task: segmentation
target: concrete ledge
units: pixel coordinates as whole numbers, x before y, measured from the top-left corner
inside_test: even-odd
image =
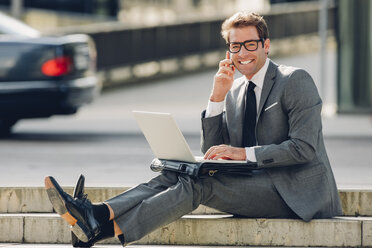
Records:
[[[362,224],[363,225],[362,228],[363,233],[362,238],[362,246],[367,247],[372,247],[372,220],[364,220]]]
[[[48,198],[44,187],[0,187],[0,213],[53,213],[53,208]],[[121,193],[129,189],[129,187],[88,187],[85,189],[85,193],[88,194],[89,198],[92,202],[101,202]],[[72,194],[73,190],[73,187],[63,187],[67,193]]]
[[[339,190],[339,193],[342,204],[344,215],[351,216],[372,216],[372,190],[349,190],[345,189],[343,190]]]
[[[269,246],[309,246],[356,247],[361,246],[361,222],[357,220],[345,220],[341,219],[321,220],[314,220],[308,223],[298,220],[276,219],[246,219],[224,218],[199,219],[197,218],[184,218],[178,221],[157,230],[140,241],[139,244],[200,245],[246,245]]]
[[[227,215],[209,216],[190,215],[158,229],[140,240],[137,244],[169,245],[226,245],[281,246],[316,246],[339,247],[358,247],[371,245],[372,218],[341,217],[332,219],[316,220],[307,223],[300,220],[280,219],[249,219],[233,218]],[[70,231],[68,225],[56,214],[0,214],[0,242],[41,243],[70,243]],[[104,243],[117,243],[116,239],[110,239]],[[5,225],[2,223],[10,223]]]
[[[47,197],[47,195],[43,187],[0,187],[0,213],[52,213],[53,209]],[[372,216],[372,190],[351,190],[344,189],[339,190],[343,211],[345,216]],[[129,189],[129,187],[87,187],[86,192],[92,202],[101,202],[125,191]],[[201,205],[193,214],[224,214],[216,210]],[[65,191],[71,194],[74,189],[71,187],[64,187]]]
[[[11,215],[6,216],[0,215],[0,242],[18,242],[23,241],[24,232],[23,227],[24,221],[24,217],[18,215],[16,216],[9,216]]]

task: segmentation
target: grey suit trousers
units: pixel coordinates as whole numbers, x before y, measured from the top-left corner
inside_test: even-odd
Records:
[[[219,175],[203,179],[193,179],[186,175],[181,175],[171,172],[164,172],[147,183],[141,184],[113,198],[106,201],[113,209],[115,216],[115,220],[123,232],[126,244],[136,241],[158,228],[172,222],[196,209],[201,204],[229,213],[236,215],[249,217],[278,218],[298,218],[296,214],[287,206],[278,193],[265,170],[253,173],[253,176]]]

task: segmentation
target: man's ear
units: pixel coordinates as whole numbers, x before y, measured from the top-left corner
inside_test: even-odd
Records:
[[[267,38],[264,42],[265,55],[266,53],[268,55],[269,54],[270,44],[270,39]]]

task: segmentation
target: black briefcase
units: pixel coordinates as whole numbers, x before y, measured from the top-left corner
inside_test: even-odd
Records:
[[[186,174],[195,178],[204,178],[209,176],[213,176],[219,174],[229,174],[244,175],[248,176],[252,174],[252,170],[257,169],[257,163],[250,162],[244,163],[215,163],[211,162],[193,163],[181,161],[166,160],[160,159],[154,159],[150,166],[151,170],[156,172],[165,171],[170,171],[177,172],[182,174]]]

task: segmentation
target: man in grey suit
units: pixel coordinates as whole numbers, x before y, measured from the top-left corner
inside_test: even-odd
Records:
[[[202,148],[206,159],[230,159],[257,162],[258,168],[251,176],[239,175],[218,175],[203,179],[197,179],[171,172],[164,172],[147,183],[141,184],[103,203],[93,204],[82,194],[78,197],[74,198],[64,192],[53,177],[46,177],[45,182],[48,195],[56,211],[72,226],[72,230],[78,239],[73,246],[90,246],[102,239],[116,235],[123,245],[133,242],[159,227],[169,223],[194,210],[201,204],[236,215],[248,217],[300,218],[307,222],[314,218],[326,218],[342,214],[336,185],[323,142],[321,119],[321,100],[311,77],[303,70],[276,64],[267,58],[270,47],[270,42],[266,23],[260,15],[244,12],[239,12],[225,21],[222,27],[222,34],[228,44],[228,51],[225,58],[219,64],[219,69],[214,78],[213,88],[206,111],[202,113]],[[239,70],[244,76],[234,81],[235,69]]]

